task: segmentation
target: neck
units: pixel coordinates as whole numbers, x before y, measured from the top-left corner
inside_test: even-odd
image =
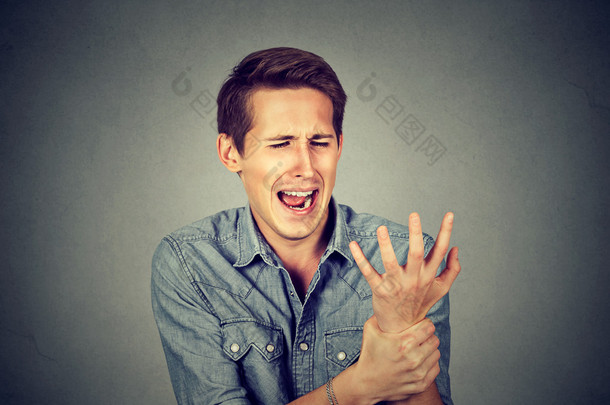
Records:
[[[321,258],[325,251],[332,234],[332,221],[327,217],[326,221],[320,225],[321,233],[315,238],[307,238],[301,241],[290,241],[284,244],[278,244],[272,247],[280,258],[285,268],[289,274],[297,293],[302,302],[304,302],[306,294],[316,271],[319,265]]]
[[[289,272],[301,272],[311,270],[312,267],[316,268],[328,244],[329,238],[324,231],[327,224],[323,225],[321,234],[316,238],[309,237],[303,240],[295,241],[281,241],[284,243],[276,243],[271,246]]]
[[[259,225],[259,228],[268,243],[281,260],[285,268],[289,273],[297,291],[302,298],[305,293],[331,238],[334,226],[334,213],[331,206],[329,207],[324,219],[313,233],[305,238],[297,240],[291,240],[279,237],[271,232],[269,236]]]
[[[281,260],[287,270],[292,271],[300,272],[308,270],[312,265],[317,268],[320,259],[326,249],[332,233],[334,220],[330,219],[330,207],[327,212],[326,217],[312,234],[302,239],[293,240],[282,238],[275,234],[269,235],[263,234],[271,247]]]

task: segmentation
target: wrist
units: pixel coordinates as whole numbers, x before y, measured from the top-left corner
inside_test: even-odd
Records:
[[[413,325],[403,321],[390,321],[392,320],[386,321],[381,320],[380,321],[378,317],[378,325],[381,332],[388,333],[400,333],[411,327]]]
[[[393,314],[390,316],[382,316],[375,314],[375,319],[376,317],[378,327],[382,332],[387,333],[400,333],[408,329],[418,322],[412,320],[408,320],[403,317],[397,316],[397,314]]]
[[[366,380],[362,378],[358,368],[358,362],[345,370],[333,379],[333,387],[337,402],[343,405],[347,404],[360,405],[373,405],[381,400],[376,398],[372,394],[374,391],[373,387],[368,387],[368,384]]]

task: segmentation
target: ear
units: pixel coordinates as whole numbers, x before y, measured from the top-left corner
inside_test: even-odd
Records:
[[[224,133],[220,133],[217,139],[217,149],[218,155],[220,160],[227,169],[232,172],[239,173],[241,170],[241,158],[237,150],[231,137]]]
[[[337,160],[339,160],[340,157],[342,152],[343,138],[343,134],[341,133],[339,137],[338,152]]]

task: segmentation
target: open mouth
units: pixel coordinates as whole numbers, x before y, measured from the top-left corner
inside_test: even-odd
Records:
[[[287,207],[292,210],[297,211],[303,211],[310,207],[314,203],[319,192],[317,188],[316,190],[304,191],[281,191],[277,193],[279,200]]]

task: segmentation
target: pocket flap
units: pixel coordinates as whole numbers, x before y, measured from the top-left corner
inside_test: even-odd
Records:
[[[265,324],[258,321],[257,320],[239,320],[231,321],[222,325],[223,341],[223,349],[226,354],[234,360],[238,360],[242,357],[253,347],[269,362],[282,355],[283,349],[283,333],[281,328],[269,324]]]
[[[343,368],[346,368],[358,359],[360,352],[362,340],[363,328],[361,327],[344,327],[346,328],[337,329],[325,332],[325,356],[327,360]]]

